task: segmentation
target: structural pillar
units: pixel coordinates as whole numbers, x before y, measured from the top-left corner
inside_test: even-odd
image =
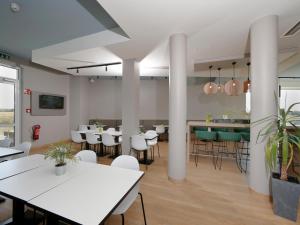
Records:
[[[168,175],[171,180],[180,181],[185,179],[186,173],[186,115],[187,87],[187,38],[185,34],[175,34],[171,36],[169,41],[170,53],[169,96],[169,141],[168,164]]]
[[[252,24],[250,33],[251,55],[251,122],[254,122],[267,116],[277,114],[275,95],[278,96],[278,36],[278,17],[274,15],[261,18]],[[270,191],[269,186],[269,177],[270,175],[266,166],[265,155],[265,148],[267,140],[257,142],[257,136],[259,131],[264,125],[257,125],[255,126],[251,125],[251,134],[250,169],[248,178],[250,187],[256,192],[268,195]]]
[[[130,138],[131,136],[139,133],[139,91],[140,81],[139,70],[139,66],[138,62],[134,59],[125,59],[122,64],[123,68],[122,79],[122,154],[129,154],[130,146]]]

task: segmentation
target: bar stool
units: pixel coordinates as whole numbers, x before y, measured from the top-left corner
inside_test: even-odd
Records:
[[[199,141],[200,141],[197,137],[196,132],[199,131],[208,131],[208,128],[206,127],[195,127],[193,130],[194,134],[195,132],[195,137],[193,141],[192,154],[196,153],[195,152],[195,148],[198,144],[199,146]]]
[[[196,145],[199,147],[196,148],[195,157],[195,163],[196,167],[197,167],[199,159],[198,158],[202,151],[202,155],[212,155],[212,161],[214,166],[216,167],[215,163],[214,150],[214,144],[213,144],[217,137],[217,133],[216,132],[212,132],[206,131],[196,130],[196,138],[198,142]],[[204,146],[204,150],[199,148],[201,147],[200,146]],[[209,149],[208,150],[208,145],[211,145],[211,148]]]
[[[237,157],[239,146],[238,146],[241,140],[241,136],[240,133],[232,132],[228,132],[219,131],[217,134],[218,138],[217,138],[220,143],[218,146],[217,157],[216,161],[215,162],[215,169],[218,166],[218,168],[221,169],[222,165],[223,156],[235,158],[236,159],[236,163],[239,169],[239,167],[237,159]],[[233,151],[230,151],[228,148],[228,143],[233,143]],[[220,159],[219,166],[218,165],[218,162]]]
[[[242,145],[239,149],[238,155],[239,159],[238,161],[239,163],[240,171],[246,173],[247,173],[248,163],[248,162],[250,159],[249,147],[250,139],[250,133],[248,132],[240,132],[242,139],[241,145]]]

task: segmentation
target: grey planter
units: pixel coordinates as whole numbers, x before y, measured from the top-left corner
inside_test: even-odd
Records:
[[[297,220],[298,203],[300,192],[300,186],[297,179],[296,178],[292,178],[287,181],[283,181],[279,179],[279,175],[277,174],[273,174],[272,179],[272,188],[273,206],[273,210],[276,215],[286,218],[290,220],[295,221]]]

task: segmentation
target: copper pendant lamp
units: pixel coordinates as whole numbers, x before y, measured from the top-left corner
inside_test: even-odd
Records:
[[[224,85],[220,83],[220,74],[221,68],[218,68],[218,83],[217,90],[219,93],[223,93],[224,91]]]
[[[210,76],[210,81],[204,85],[203,89],[204,93],[208,95],[215,94],[217,93],[217,86],[213,81],[212,83],[211,72],[213,66],[211,66],[213,65],[209,66]]]
[[[250,64],[251,66],[250,62],[247,63],[248,71],[248,78],[245,82],[244,80],[243,87],[243,92],[246,93],[248,92],[248,89],[250,91],[251,82],[249,78],[250,76]]]
[[[241,86],[240,81],[235,78],[235,68],[236,62],[233,62],[232,64],[233,72],[233,76],[231,80],[227,82],[226,81],[225,88],[225,93],[230,96],[237,96],[241,94]]]

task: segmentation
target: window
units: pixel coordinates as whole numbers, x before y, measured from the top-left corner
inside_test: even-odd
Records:
[[[20,118],[19,114],[20,110],[19,103],[19,78],[18,80],[19,69],[17,68],[10,67],[0,64],[0,140],[7,139],[7,138],[11,140],[11,146],[13,146],[17,143],[19,143],[20,135]]]

